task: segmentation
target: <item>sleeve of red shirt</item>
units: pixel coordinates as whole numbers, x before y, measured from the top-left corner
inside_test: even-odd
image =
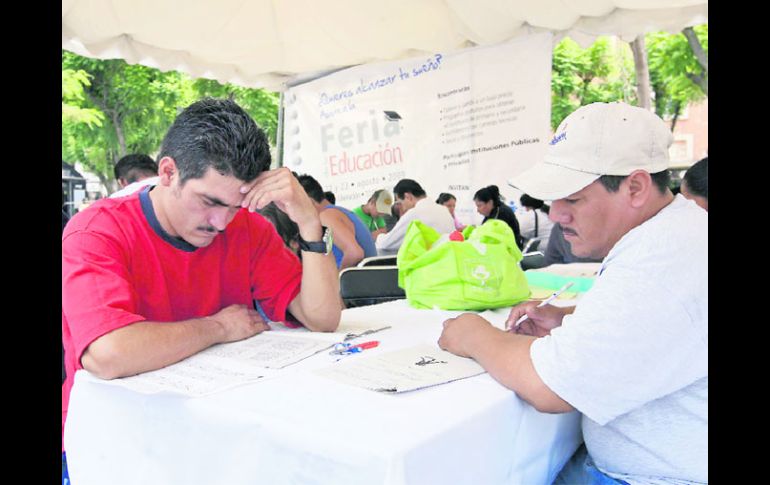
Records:
[[[117,243],[108,236],[95,232],[77,231],[65,236],[62,242],[62,311],[70,331],[75,351],[76,362],[79,362],[85,349],[97,338],[111,331],[145,319],[144,317],[135,313],[135,305],[136,295],[129,281],[125,256]]]
[[[251,239],[255,246],[255,250],[251,252],[251,269],[252,295],[259,303],[271,321],[285,321],[287,307],[299,293],[301,288],[302,268],[300,261],[285,245],[273,226],[258,214],[251,214],[250,223]]]

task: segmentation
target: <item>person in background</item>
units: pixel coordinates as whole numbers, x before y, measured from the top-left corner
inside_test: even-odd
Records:
[[[454,221],[455,229],[461,232],[466,226],[458,221],[455,216],[456,198],[455,196],[449,193],[440,193],[438,199],[437,197],[436,203],[445,206],[449,211]]]
[[[377,251],[368,229],[358,217],[351,211],[345,208],[331,204],[324,196],[324,192],[319,182],[310,175],[298,175],[298,181],[312,200],[319,214],[322,224],[331,229],[335,239],[333,250],[338,268],[343,269],[354,266],[360,262],[363,258],[377,256]]]
[[[403,213],[401,202],[397,201],[392,204],[391,209],[391,216],[387,222],[386,231],[387,232],[391,231],[402,215]]]
[[[158,165],[152,158],[145,154],[130,154],[121,158],[116,164],[114,168],[114,176],[121,189],[110,195],[110,197],[115,198],[131,194],[148,185],[156,185],[159,179],[158,174]]]
[[[549,218],[560,223],[575,255],[604,259],[594,283],[574,307],[540,306],[537,300],[513,306],[506,324],[512,331],[498,329],[476,313],[466,313],[446,321],[438,346],[455,354],[475,359],[493,378],[540,411],[550,413],[581,412],[584,443],[563,467],[553,484],[688,484],[708,482],[708,214],[684,197],[670,193],[669,148],[674,138],[665,122],[648,110],[623,103],[594,103],[581,107],[564,119],[546,150],[544,160],[510,180],[510,184],[540,199],[552,201]]]
[[[256,211],[271,223],[275,227],[276,231],[282,239],[286,247],[299,258],[301,259],[301,252],[299,242],[299,229],[296,223],[290,219],[286,213],[280,210],[276,204],[272,202],[271,203]]]
[[[330,191],[325,191],[324,194],[324,198],[331,204],[336,204],[336,197],[334,193]]]
[[[540,241],[537,247],[531,250],[539,249],[546,244],[549,238],[553,223],[548,216],[550,206],[543,201],[530,196],[524,193],[520,198],[520,202],[523,210],[519,212],[520,231],[525,245],[532,239],[537,239]]]
[[[393,203],[392,195],[386,189],[381,189],[374,192],[366,204],[357,207],[352,210],[370,231],[371,235],[374,240],[381,234],[387,232],[387,222],[384,216],[390,214],[390,209]]]
[[[76,370],[83,369],[102,379],[120,378],[164,368],[218,343],[239,341],[270,329],[265,320],[278,321],[295,320],[311,331],[336,331],[341,317],[338,274],[331,251],[332,236],[323,227],[313,203],[287,168],[271,170],[268,138],[248,113],[231,100],[205,98],[187,107],[176,118],[163,139],[158,162],[159,182],[123,198],[104,198],[72,217],[62,235],[62,336],[65,353],[66,379],[62,387],[62,433],[66,424],[68,404]],[[298,225],[303,262],[288,252],[272,225],[253,211],[273,202]],[[63,471],[66,475],[66,454],[62,454]]]
[[[503,203],[498,187],[495,185],[491,185],[477,191],[474,196],[474,201],[476,205],[478,213],[484,216],[482,224],[490,219],[498,219],[507,223],[512,230],[517,244],[520,249],[523,247],[523,241],[520,229],[519,223],[513,211]]]
[[[708,212],[708,157],[705,157],[694,164],[688,169],[683,178],[680,189],[682,195],[686,198],[694,201],[699,206]]]
[[[443,234],[448,234],[454,231],[454,221],[448,210],[444,207],[427,198],[426,193],[418,183],[411,179],[400,179],[393,190],[397,201],[401,203],[402,215],[391,231],[379,235],[375,241],[378,252],[382,255],[395,254],[401,246],[409,225],[414,220],[418,220]]]

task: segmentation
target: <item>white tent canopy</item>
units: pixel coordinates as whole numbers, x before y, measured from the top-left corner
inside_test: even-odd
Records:
[[[586,46],[599,35],[616,35],[630,42],[638,34],[658,30],[676,32],[685,27],[708,22],[708,2],[701,0],[269,0],[62,0],[62,48],[84,56],[104,59],[121,58],[128,62],[246,86],[282,90],[288,80],[363,63],[399,59],[440,52],[446,53],[471,46],[496,44],[522,34],[551,30],[557,39],[567,36]]]

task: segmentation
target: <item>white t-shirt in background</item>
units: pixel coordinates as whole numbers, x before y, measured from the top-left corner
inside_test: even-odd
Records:
[[[455,230],[454,221],[447,207],[440,205],[425,197],[417,202],[415,206],[409,210],[401,217],[393,228],[387,233],[378,235],[375,244],[379,252],[385,252],[392,253],[398,250],[402,243],[408,227],[412,220],[418,220],[427,225],[433,228],[440,233],[445,234],[451,233]]]
[[[119,190],[115,192],[108,197],[112,198],[116,198],[132,194],[142,188],[148,185],[157,185],[159,180],[159,176],[147,178],[134,182]]]
[[[648,221],[628,232],[610,251],[592,288],[580,300],[573,315],[565,315],[562,326],[532,344],[530,352],[537,373],[549,388],[583,414],[582,427],[588,453],[602,472],[633,484],[708,483],[708,213],[678,194],[673,202]]]
[[[550,220],[548,214],[539,209],[533,209],[527,210],[523,208],[516,211],[516,216],[519,222],[521,236],[526,240],[537,238],[542,240],[539,250],[544,250],[546,246],[554,223]],[[536,216],[538,229],[537,234],[535,234],[535,220]]]

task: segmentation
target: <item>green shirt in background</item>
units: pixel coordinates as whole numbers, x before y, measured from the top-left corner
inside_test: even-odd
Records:
[[[373,218],[367,214],[363,210],[361,205],[352,210],[362,221],[369,229],[371,232],[381,228],[386,228],[386,223],[384,217],[380,216],[376,218]]]

